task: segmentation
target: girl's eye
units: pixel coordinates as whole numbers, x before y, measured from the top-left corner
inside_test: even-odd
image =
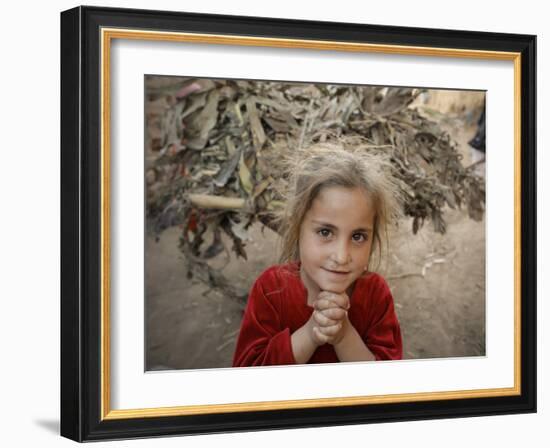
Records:
[[[367,236],[365,234],[361,233],[355,233],[357,234],[353,234],[352,238],[354,242],[363,242],[367,240]]]
[[[321,229],[317,232],[321,237],[326,238],[330,237],[332,234],[332,232],[328,229],[324,228],[326,229]]]

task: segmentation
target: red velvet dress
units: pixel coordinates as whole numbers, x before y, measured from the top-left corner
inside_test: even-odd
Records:
[[[233,361],[233,366],[283,365],[296,364],[291,347],[291,334],[304,325],[312,314],[313,308],[307,305],[307,291],[300,278],[298,264],[272,266],[262,273],[252,287],[241,326]],[[381,276],[375,273],[366,273],[356,281],[350,300],[349,320],[377,360],[402,359],[402,339],[391,293],[387,284]],[[332,344],[323,344],[314,352],[308,363],[326,363],[339,362]]]

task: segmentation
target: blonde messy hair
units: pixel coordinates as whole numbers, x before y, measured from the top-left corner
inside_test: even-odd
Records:
[[[297,150],[287,158],[285,165],[289,178],[288,187],[285,193],[286,205],[279,217],[281,233],[281,263],[299,261],[299,238],[301,225],[307,212],[315,199],[324,188],[337,186],[348,188],[360,188],[371,198],[376,209],[371,254],[376,250],[381,258],[382,252],[382,241],[388,244],[388,225],[397,221],[401,209],[398,183],[392,174],[392,167],[387,156],[380,152],[375,152],[366,145],[352,140],[327,143],[318,143],[303,149]]]

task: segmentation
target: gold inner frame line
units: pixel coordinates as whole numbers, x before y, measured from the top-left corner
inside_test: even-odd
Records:
[[[521,326],[521,267],[520,263],[521,249],[521,53],[461,49],[310,40],[186,33],[147,31],[131,29],[102,28],[100,37],[101,43],[101,172],[101,301],[101,397],[100,420],[192,415],[218,413],[309,408],[387,403],[510,396],[521,394]],[[110,332],[110,210],[110,97],[110,51],[112,39],[121,39],[247,46],[376,53],[419,56],[465,58],[514,61],[514,226],[514,281],[514,387],[504,388],[366,396],[254,402],[207,405],[195,405],[153,408],[114,410],[110,408],[111,397]]]

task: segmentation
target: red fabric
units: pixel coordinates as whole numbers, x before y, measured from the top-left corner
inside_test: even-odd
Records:
[[[305,324],[313,312],[313,308],[307,305],[307,291],[300,278],[298,264],[272,266],[262,273],[252,287],[243,319],[233,361],[233,367],[246,366],[296,364],[292,351],[290,335]],[[385,281],[379,274],[368,273],[357,279],[350,301],[349,320],[377,360],[402,359],[402,341],[400,327],[395,313],[392,295]],[[308,363],[324,363],[339,362],[332,345],[326,344],[317,348]]]

